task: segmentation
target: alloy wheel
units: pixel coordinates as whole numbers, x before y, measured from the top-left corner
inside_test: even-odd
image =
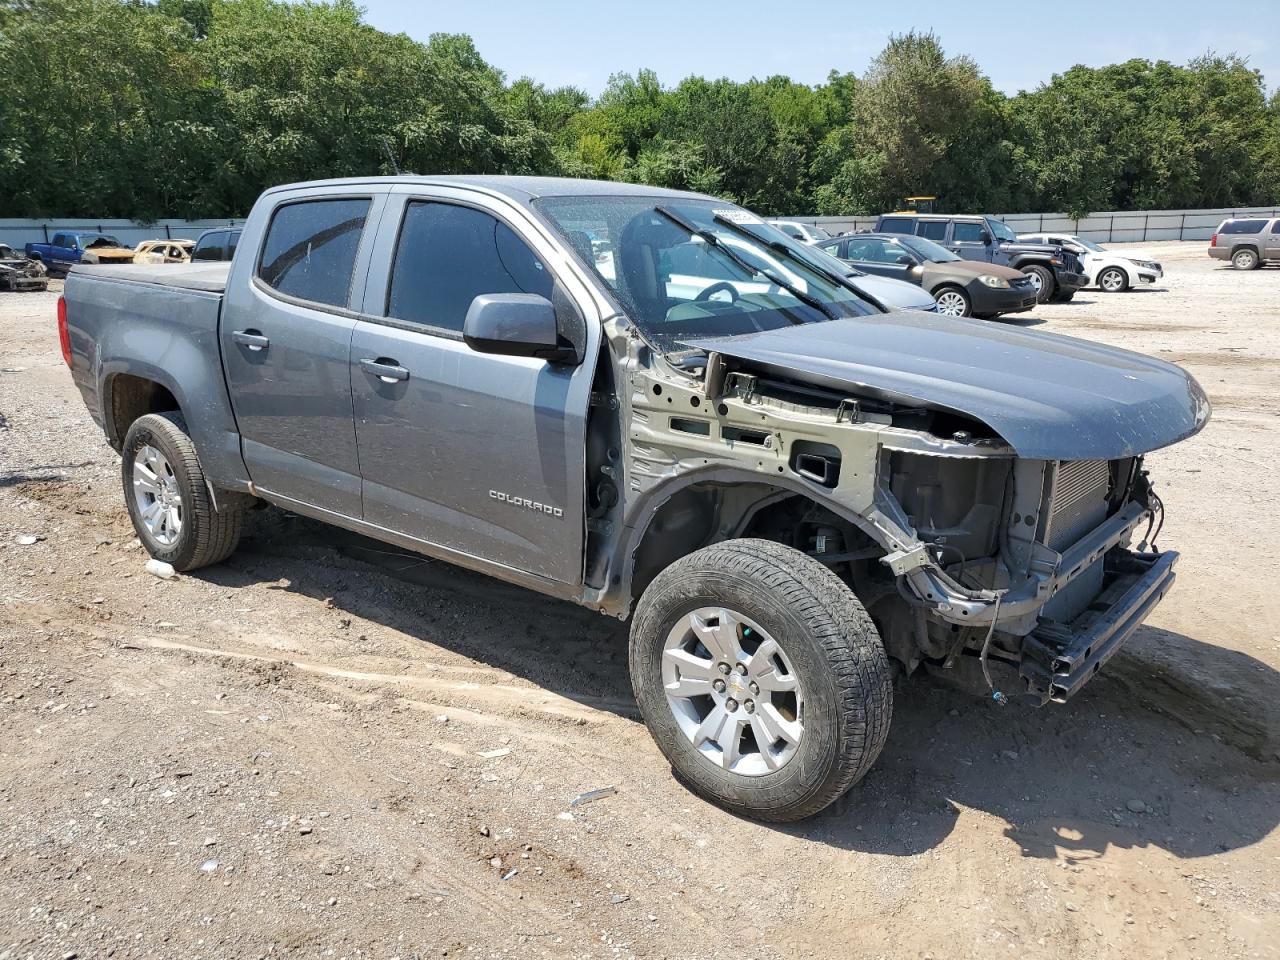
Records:
[[[151,445],[144,445],[135,452],[132,471],[133,490],[140,520],[150,535],[161,546],[172,546],[181,534],[183,523],[183,503],[180,489],[172,467],[161,451]]]
[[[722,607],[701,607],[682,616],[670,630],[662,653],[662,678],[667,702],[681,732],[705,760],[730,772],[746,776],[761,776],[776,772],[795,756],[803,736],[804,699],[798,678],[780,644],[754,621],[739,612]]]
[[[1103,273],[1100,282],[1102,289],[1108,292],[1118,292],[1124,288],[1124,276],[1117,270],[1108,270]]]
[[[964,316],[967,305],[964,296],[955,291],[945,291],[936,298],[938,313],[950,316]]]

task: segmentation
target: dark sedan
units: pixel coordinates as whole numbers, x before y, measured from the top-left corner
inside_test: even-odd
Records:
[[[1036,291],[1030,278],[1016,269],[991,263],[964,260],[931,240],[909,235],[866,233],[839,237],[817,244],[820,248],[868,273],[914,283],[920,286],[936,300],[939,313],[954,316],[972,316],[982,319],[1029,310],[1037,305]]]

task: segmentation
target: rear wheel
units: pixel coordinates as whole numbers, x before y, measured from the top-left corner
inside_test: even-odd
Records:
[[[1097,284],[1102,291],[1110,293],[1126,291],[1130,285],[1127,274],[1124,270],[1118,267],[1107,267],[1098,275]]]
[[[950,316],[962,317],[969,316],[971,312],[971,302],[964,290],[958,287],[948,286],[936,291],[935,298],[938,313]]]
[[[189,570],[219,562],[234,552],[241,534],[246,496],[224,492],[218,509],[214,506],[199,460],[180,413],[147,414],[132,423],[122,448],[122,479],[127,507],[137,535],[151,556],[172,565],[176,570]]]
[[[1250,248],[1243,248],[1236,251],[1232,256],[1232,264],[1236,269],[1245,270],[1249,270],[1259,268],[1261,262],[1256,251]]]
[[[1051,270],[1043,266],[1034,264],[1020,268],[1023,273],[1031,279],[1032,285],[1036,292],[1038,303],[1048,302],[1054,295],[1056,291],[1056,282]]]
[[[850,589],[824,566],[801,552],[767,541],[743,539],[714,544],[676,562],[658,575],[640,600],[631,630],[630,664],[633,687],[649,731],[679,778],[699,795],[734,812],[763,820],[794,821],[814,814],[829,805],[865,774],[883,747],[890,723],[892,694],[888,658],[873,623]]]

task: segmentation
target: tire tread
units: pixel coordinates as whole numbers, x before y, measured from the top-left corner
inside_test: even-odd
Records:
[[[665,592],[686,580],[692,572],[711,570],[769,590],[803,621],[823,651],[826,664],[834,675],[840,731],[830,771],[809,794],[777,809],[748,808],[716,797],[718,803],[758,819],[787,822],[808,818],[831,804],[867,773],[879,755],[888,736],[892,713],[892,678],[888,659],[872,620],[851,590],[835,574],[811,557],[776,542],[754,539],[736,539],[714,544],[678,560],[659,574],[645,593],[637,609],[635,624],[644,624],[647,612]]]
[[[235,551],[241,537],[248,498],[241,494],[225,491],[220,495],[221,507],[215,507],[194,444],[187,432],[186,421],[179,411],[146,414],[132,424],[124,447],[125,455],[126,497],[129,496],[128,480],[130,440],[134,430],[144,428],[161,435],[177,454],[178,463],[170,464],[176,469],[182,469],[190,482],[190,503],[185,512],[184,522],[195,534],[195,543],[188,556],[172,563],[176,570],[187,571],[222,562]]]

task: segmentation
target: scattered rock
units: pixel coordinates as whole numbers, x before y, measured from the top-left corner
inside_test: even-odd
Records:
[[[1016,761],[1020,758],[1018,752],[1013,750],[1004,750],[1000,752],[1002,757],[1011,761]]]
[[[628,895],[624,894],[613,894],[611,897],[611,903],[615,905],[625,903],[630,899]]]
[[[481,826],[478,831],[481,836],[485,837],[489,837],[491,832],[487,826]]]
[[[493,759],[505,756],[511,753],[510,747],[503,747],[491,750],[478,752],[478,756],[485,759]]]
[[[27,546],[33,545],[45,539],[43,535],[27,534],[20,534],[15,539],[17,544]]]
[[[1142,813],[1146,812],[1147,808],[1145,801],[1138,799],[1131,799],[1126,802],[1126,806],[1129,811],[1136,813]]]
[[[201,864],[199,869],[203,872],[210,873],[215,872],[219,865],[217,859],[207,859]]]

